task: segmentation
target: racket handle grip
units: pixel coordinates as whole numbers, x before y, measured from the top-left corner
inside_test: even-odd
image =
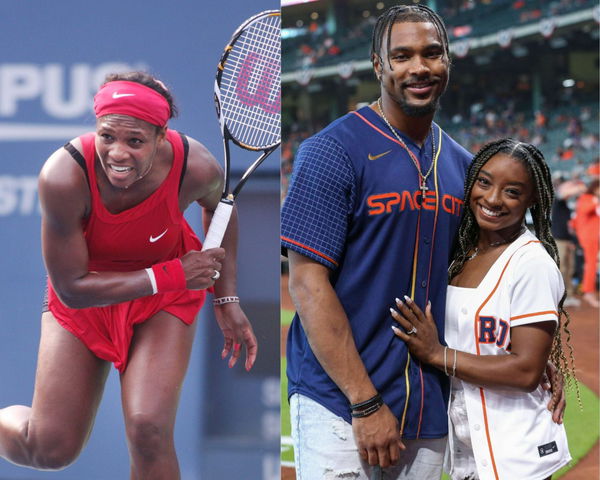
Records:
[[[216,248],[220,247],[232,213],[233,207],[234,206],[232,201],[227,199],[222,199],[219,203],[213,214],[210,225],[203,244],[202,251],[212,248]]]

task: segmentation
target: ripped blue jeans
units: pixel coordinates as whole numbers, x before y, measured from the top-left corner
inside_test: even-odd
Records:
[[[440,480],[447,438],[435,439],[403,440],[407,449],[400,452],[400,461],[398,465],[384,469],[370,466],[360,458],[354,439],[351,425],[308,397],[295,393],[290,400],[290,416],[294,446],[296,474],[297,480]]]

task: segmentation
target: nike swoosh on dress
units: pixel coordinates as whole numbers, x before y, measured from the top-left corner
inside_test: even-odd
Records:
[[[167,227],[167,229],[157,236],[155,237],[151,235],[149,239],[150,243],[154,243],[164,236],[167,233],[168,229]]]

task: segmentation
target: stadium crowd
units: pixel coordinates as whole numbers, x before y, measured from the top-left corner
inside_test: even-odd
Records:
[[[358,5],[344,7],[348,25],[340,28],[334,23],[328,22],[326,16],[321,16],[315,19],[298,20],[292,25],[283,25],[291,34],[282,45],[285,58],[284,71],[291,71],[312,67],[321,67],[343,62],[365,58],[368,53],[371,33],[377,17],[382,12],[376,9],[370,10],[364,9]],[[507,25],[519,26],[598,5],[596,0],[446,0],[440,3],[440,13],[447,26],[450,41],[484,35],[497,31]]]
[[[478,103],[471,105],[469,116],[457,114],[445,118],[443,112],[437,120],[446,131],[473,154],[486,142],[504,137],[511,137],[534,144],[544,153],[552,169],[556,195],[553,234],[559,240],[563,275],[571,297],[567,306],[578,307],[582,300],[595,307],[599,307],[597,294],[598,280],[598,221],[600,213],[598,182],[600,175],[600,142],[598,132],[598,108],[595,103],[573,104],[530,114],[515,111],[513,102],[491,102],[497,108],[487,107]],[[281,183],[282,201],[285,196],[293,166],[295,152],[302,141],[326,125],[324,119],[319,125],[309,125],[296,122],[288,125],[282,146],[281,161]]]

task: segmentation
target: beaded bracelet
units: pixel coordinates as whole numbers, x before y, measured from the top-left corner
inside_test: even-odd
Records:
[[[229,303],[239,303],[240,301],[239,297],[237,296],[224,296],[226,297],[222,297],[213,299],[213,305],[217,306]]]

